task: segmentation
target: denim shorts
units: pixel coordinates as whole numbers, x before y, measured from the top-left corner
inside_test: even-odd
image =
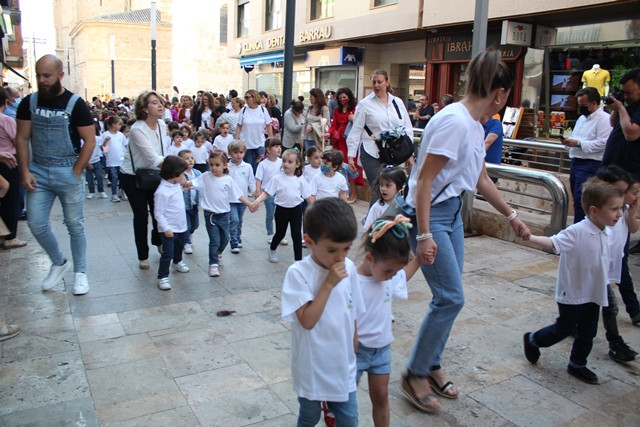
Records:
[[[356,354],[357,358],[357,370],[356,381],[359,381],[360,378],[365,371],[371,374],[383,375],[384,374],[391,374],[391,344],[381,348],[369,348],[359,343]]]

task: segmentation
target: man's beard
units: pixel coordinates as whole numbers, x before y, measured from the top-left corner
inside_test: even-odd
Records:
[[[44,100],[50,100],[58,96],[62,90],[61,80],[60,82],[59,78],[51,87],[47,88],[43,88],[38,86],[39,93],[39,97]]]

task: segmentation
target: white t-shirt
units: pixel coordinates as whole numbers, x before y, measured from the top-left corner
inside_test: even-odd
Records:
[[[192,139],[188,138],[189,139],[183,140],[182,144],[189,149],[191,149],[191,150],[195,147],[195,143]]]
[[[195,164],[206,164],[208,160],[210,151],[212,150],[212,144],[207,141],[199,147],[194,146],[191,150],[193,154],[194,158]]]
[[[265,127],[273,121],[267,111],[263,106],[259,106],[253,109],[246,106],[241,109],[238,120],[238,125],[242,125],[241,135],[241,139],[245,144],[247,149],[256,149],[264,145],[265,137]]]
[[[230,176],[242,191],[246,194],[247,192],[251,194],[255,193],[256,187],[255,179],[253,171],[251,165],[243,161],[239,164],[241,165],[236,165],[232,162],[228,163],[229,176]]]
[[[321,173],[312,178],[310,184],[311,194],[318,199],[333,197],[339,197],[340,191],[348,191],[348,186],[347,181],[341,173],[335,173],[333,177],[328,177]]]
[[[189,148],[183,143],[178,147],[172,143],[169,147],[167,151],[167,155],[175,155],[177,156],[180,151],[185,150],[189,150]]]
[[[230,203],[235,202],[241,197],[245,196],[244,192],[240,189],[234,181],[228,174],[221,177],[216,177],[209,171],[204,173],[199,177],[192,181],[193,187],[200,191],[200,204],[204,210],[218,214],[230,212]]]
[[[322,315],[312,330],[304,329],[299,322],[295,313],[300,307],[313,300],[329,271],[319,266],[309,255],[290,266],[285,276],[282,293],[281,313],[284,320],[291,323],[291,359],[293,387],[297,396],[316,401],[344,402],[348,400],[348,395],[356,390],[356,360],[353,344],[355,321],[366,311],[357,279],[356,267],[349,259],[344,259],[348,276],[337,284],[331,292]]]
[[[609,282],[609,271],[611,263],[611,228],[605,227],[602,231],[587,218],[573,225],[550,237],[555,251],[560,254],[555,300],[559,303],[571,305],[577,305],[591,302],[603,306],[608,306],[608,302],[606,286]]]
[[[482,124],[472,118],[467,109],[462,103],[452,103],[429,120],[422,137],[417,160],[411,171],[409,179],[409,192],[407,196],[407,203],[415,209],[415,204],[418,176],[427,154],[441,155],[449,159],[443,168],[433,181],[431,196],[432,205],[442,202],[452,197],[458,196],[462,191],[474,191],[484,164],[485,151],[484,144],[484,130]],[[447,185],[447,189],[434,200],[436,195]]]
[[[311,164],[308,164],[304,166],[303,171],[303,175],[309,184],[315,175],[316,176],[317,174],[321,173],[321,167],[315,168],[312,167]]]
[[[381,348],[387,346],[393,341],[392,324],[392,301],[399,300],[405,300],[408,298],[406,274],[402,268],[392,279],[381,282],[370,276],[357,275],[363,298],[367,311],[357,319],[358,342],[369,348]]]
[[[111,137],[107,143],[108,151],[105,155],[106,161],[106,167],[112,167],[121,166],[123,162],[124,157],[125,149],[128,143],[126,136],[121,132],[112,133],[108,131],[101,135],[102,143],[107,137]]]
[[[177,183],[173,184],[163,179],[154,194],[154,215],[158,225],[158,231],[161,232],[171,230],[175,233],[187,232],[187,225],[184,198],[181,184]]]
[[[304,177],[288,176],[281,172],[272,178],[267,185],[263,188],[270,196],[275,194],[275,204],[285,208],[292,208],[297,206],[310,196],[309,186]]]
[[[268,160],[270,159],[266,158],[260,162],[257,167],[255,177],[256,179],[261,181],[261,187],[264,187],[275,176],[280,173],[282,164],[282,159],[278,158],[274,161]]]
[[[363,230],[368,230],[371,225],[379,218],[383,216],[384,213],[387,209],[389,205],[381,199],[377,200],[370,208],[363,226]]]
[[[225,152],[228,156],[228,146],[229,146],[232,141],[233,143],[234,137],[230,134],[229,133],[226,137],[222,137],[222,135],[218,135],[214,140],[213,147],[220,150]]]
[[[611,227],[611,261],[609,273],[609,281],[615,283],[620,283],[621,279],[622,261],[624,254],[624,248],[629,234],[628,219],[629,217],[627,208],[624,208],[623,215],[617,222],[614,227]]]

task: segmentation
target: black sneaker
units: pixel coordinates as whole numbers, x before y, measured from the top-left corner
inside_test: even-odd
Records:
[[[539,348],[530,343],[530,332],[526,332],[523,337],[524,349],[524,353],[527,360],[532,364],[536,364],[540,356],[540,352]]]
[[[592,384],[598,384],[598,379],[597,375],[586,367],[576,367],[569,364],[567,368],[568,373],[573,376],[587,383]]]
[[[638,326],[640,326],[640,312],[633,316],[631,317],[631,321],[633,325]]]
[[[610,349],[608,353],[609,357],[618,362],[629,362],[634,360],[638,353],[633,350],[624,342],[621,342],[616,344],[610,345]]]

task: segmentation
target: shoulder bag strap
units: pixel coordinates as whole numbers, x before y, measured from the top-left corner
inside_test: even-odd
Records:
[[[447,184],[437,193],[437,194],[433,199],[431,203],[432,206],[435,205],[435,202],[438,198],[449,186],[452,182],[451,182]]]
[[[402,119],[402,117],[398,106],[394,98],[392,101],[392,102],[394,106],[398,116],[401,121]]]

